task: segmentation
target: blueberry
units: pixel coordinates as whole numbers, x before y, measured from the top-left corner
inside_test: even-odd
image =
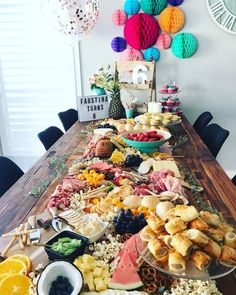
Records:
[[[145,217],[143,213],[141,213],[138,215],[139,219],[143,219]]]
[[[118,220],[118,216],[116,216],[113,218],[113,222],[116,223]]]

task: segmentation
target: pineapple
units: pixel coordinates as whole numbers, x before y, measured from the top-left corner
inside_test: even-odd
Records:
[[[119,119],[124,118],[126,117],[125,113],[125,109],[120,99],[120,90],[118,89],[114,89],[111,93],[111,98],[112,98],[110,102],[109,109],[109,117],[115,119]]]

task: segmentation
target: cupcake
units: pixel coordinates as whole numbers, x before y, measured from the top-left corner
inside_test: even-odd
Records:
[[[175,100],[174,102],[173,98],[168,98],[167,103],[166,101],[166,106],[171,107],[175,105]]]
[[[175,106],[179,106],[180,104],[179,98],[177,97],[175,97],[174,100]]]
[[[168,93],[168,85],[164,85],[160,90],[161,93]]]
[[[175,86],[171,85],[169,85],[168,89],[168,93],[175,93],[176,91],[176,90]]]

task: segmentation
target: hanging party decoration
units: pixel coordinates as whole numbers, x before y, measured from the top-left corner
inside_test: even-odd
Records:
[[[41,2],[41,9],[43,14],[48,20],[51,26],[63,33],[68,35],[77,36],[81,36],[86,34],[90,32],[94,27],[98,19],[99,15],[99,0],[45,0]]]
[[[129,15],[133,15],[139,12],[140,8],[141,8],[140,3],[138,0],[126,0],[124,4],[124,11]]]
[[[121,52],[125,50],[127,46],[126,40],[124,38],[120,37],[117,37],[113,38],[113,39],[111,43],[111,46],[113,50],[113,51],[117,52]]]
[[[170,48],[172,40],[171,36],[167,34],[161,34],[158,38],[156,43],[156,47],[159,49],[160,49],[164,50]]]
[[[185,21],[185,15],[183,11],[180,8],[172,6],[168,6],[170,7],[165,8],[160,15],[159,20],[160,29],[166,33],[172,34],[176,33],[182,29],[184,25]]]
[[[158,61],[160,57],[160,52],[157,48],[153,47],[150,48],[149,47],[146,51],[145,49],[144,55],[144,59],[147,61]]]
[[[124,25],[127,19],[127,15],[124,10],[115,10],[113,14],[112,15],[112,21],[114,25],[120,26]]]
[[[198,47],[198,43],[196,37],[193,35],[189,33],[179,33],[181,34],[177,34],[173,39],[171,47],[172,52],[176,57],[181,58],[188,58],[195,54],[195,51],[196,53]]]
[[[173,6],[177,6],[181,5],[184,1],[185,0],[166,0],[169,2],[167,3]]]
[[[156,15],[160,14],[162,10],[166,7],[167,3],[167,1],[165,0],[141,0],[141,7],[144,12],[149,14],[152,15]]]
[[[148,14],[143,13],[139,13],[134,15],[128,19],[125,25],[124,30],[124,36],[128,44],[132,47],[136,49],[141,50],[146,49],[152,46],[156,43],[159,32],[159,27],[157,22],[156,19]]]
[[[128,48],[126,49],[121,53],[120,57],[120,61],[141,61],[143,60],[143,56],[142,52],[139,51],[139,50],[132,48]]]

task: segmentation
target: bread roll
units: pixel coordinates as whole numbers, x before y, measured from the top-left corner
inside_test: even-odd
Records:
[[[207,244],[208,244],[209,238],[209,237],[200,231],[196,229],[191,229],[187,230],[187,237],[195,244],[199,246],[203,246]]]
[[[189,225],[191,229],[192,228],[193,229],[204,230],[209,228],[209,225],[200,218],[199,217],[191,221]]]
[[[221,248],[216,242],[211,239],[209,239],[208,244],[203,247],[202,249],[209,254],[212,258],[217,259],[220,257],[221,253]]]
[[[224,243],[225,245],[232,248],[236,249],[236,234],[232,232],[228,232],[225,234]]]
[[[156,238],[156,234],[155,233],[149,226],[150,225],[145,226],[141,231],[140,236],[142,240],[147,241],[151,241],[149,240],[154,239]]]
[[[165,228],[168,233],[172,235],[174,235],[176,233],[181,232],[187,228],[186,224],[185,224],[181,218],[177,217],[172,219],[167,223],[165,224]]]
[[[210,256],[203,252],[199,250],[193,250],[190,257],[191,260],[199,270],[203,270],[209,266],[212,260]]]
[[[199,216],[199,214],[197,210],[194,206],[181,205],[177,205],[175,208],[175,215],[181,217],[181,219],[185,222],[189,222],[195,219]]]
[[[228,266],[236,266],[236,250],[232,248],[227,246],[223,246],[222,249],[221,255],[219,260],[220,260],[221,263]]]
[[[146,195],[148,196],[144,196],[142,199],[142,201],[141,205],[147,208],[152,209],[156,209],[157,204],[161,201],[158,198],[158,197],[151,195]]]
[[[170,270],[176,272],[182,271],[185,270],[185,261],[183,257],[180,253],[176,252],[172,252],[174,253],[170,253],[168,259],[168,265]]]
[[[208,236],[217,242],[219,242],[223,240],[224,236],[224,232],[222,230],[213,228],[209,228],[209,229],[203,231],[208,235]]]
[[[155,216],[150,215],[147,219],[148,220],[146,220],[151,229],[157,234],[160,234],[164,229],[165,222],[159,217],[155,215]]]
[[[164,220],[167,220],[168,219],[166,213],[167,215],[167,213],[170,209],[174,208],[174,207],[173,203],[169,202],[170,201],[166,201],[164,202],[160,202],[156,207],[156,214],[161,218]]]
[[[153,255],[157,260],[157,261],[162,262],[166,262],[168,259],[169,252],[167,247],[163,245],[163,244],[160,240],[156,239],[153,239],[148,242],[148,248]]]
[[[172,237],[171,246],[184,257],[188,255],[193,245],[191,241],[183,234],[179,233],[178,233]]]
[[[123,204],[128,207],[132,209],[137,209],[140,205],[141,207],[142,198],[141,196],[133,195],[129,196],[128,196],[123,200]]]
[[[219,216],[216,214],[211,213],[207,211],[201,211],[200,214],[201,219],[207,223],[208,224],[216,226],[220,225],[221,221]]]

